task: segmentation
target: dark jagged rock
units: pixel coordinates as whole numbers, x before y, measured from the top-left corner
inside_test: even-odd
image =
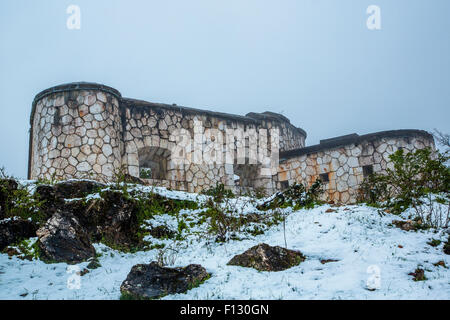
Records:
[[[66,212],[70,213],[76,217],[79,223],[87,232],[93,241],[103,241],[110,245],[114,245],[123,248],[129,248],[137,245],[139,240],[136,234],[138,228],[137,213],[138,208],[135,201],[125,196],[122,192],[116,191],[105,191],[101,193],[101,197],[91,199],[87,201],[85,199],[79,200],[75,198],[96,192],[103,186],[95,181],[82,181],[67,181],[67,183],[60,183],[54,186],[44,185],[38,186],[36,193],[39,194],[39,200],[45,200],[42,206],[42,210],[48,218],[57,212]],[[71,190],[77,186],[80,186],[82,191]],[[75,197],[70,201],[63,201],[71,197]]]
[[[42,202],[41,207],[41,213],[45,214],[45,218],[48,219],[55,213],[59,210],[63,209],[65,203],[63,198],[58,198],[56,195],[55,187],[48,185],[37,185],[35,193],[38,199]]]
[[[60,182],[54,185],[39,185],[36,189],[36,194],[39,200],[43,202],[41,208],[41,210],[45,215],[48,220],[56,211],[67,211],[65,199],[81,198],[96,192],[105,187],[105,185],[95,181],[87,180],[69,180],[67,181]]]
[[[152,262],[149,264],[140,264],[133,266],[125,281],[122,284],[120,288],[123,299],[155,299],[170,294],[183,293],[199,285],[210,277],[205,268],[197,264],[191,264],[182,268],[169,268],[159,266],[157,262]]]
[[[78,222],[77,218],[70,213],[66,213],[56,212],[46,223],[46,224],[37,231],[40,256],[42,259],[50,262],[57,262],[78,263],[95,256],[96,252],[90,241],[89,237],[87,233]]]
[[[20,218],[15,217],[15,218],[8,219],[0,222],[0,250],[2,250],[8,246],[16,243],[21,240],[36,236],[37,225],[31,221]]]
[[[5,216],[5,210],[8,205],[10,205],[9,200],[10,199],[13,192],[18,189],[18,184],[15,180],[11,179],[0,179],[0,219],[3,219]]]
[[[102,240],[109,245],[114,245],[128,249],[137,245],[139,240],[136,231],[138,228],[137,210],[138,210],[136,202],[128,198],[122,192],[109,191],[102,193],[102,197],[97,199],[93,199],[86,203],[83,201],[75,201],[67,203],[65,208],[76,216],[80,223],[87,231],[94,241],[98,241]]]
[[[277,246],[273,247],[263,243],[249,249],[243,253],[235,256],[228,263],[228,265],[232,265],[246,267],[250,267],[260,271],[282,271],[297,265],[306,259],[301,252],[287,249]]]
[[[94,193],[101,189],[107,186],[97,181],[91,180],[68,180],[66,181],[59,182],[54,185],[41,185],[37,187],[36,192],[44,196],[43,198],[48,197],[51,199],[57,198],[58,199],[68,199],[81,198],[86,196],[86,195]],[[52,188],[52,191],[48,190]]]
[[[150,235],[155,238],[160,239],[165,239],[163,238],[171,239],[175,237],[176,233],[172,230],[165,226],[161,225],[161,226],[154,227],[149,230]]]
[[[409,273],[409,275],[413,276],[413,280],[416,281],[422,281],[426,280],[425,273],[424,269],[420,268],[418,268],[413,272]]]
[[[94,193],[98,191],[103,188],[107,186],[97,181],[89,180],[68,180],[66,181],[60,182],[55,185],[55,193],[58,198],[68,199],[79,198],[85,197],[86,195]]]

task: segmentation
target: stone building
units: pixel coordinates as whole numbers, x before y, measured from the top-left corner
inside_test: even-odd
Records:
[[[33,101],[31,116],[29,163],[28,175],[30,179],[51,179],[89,178],[104,181],[113,181],[119,172],[125,172],[132,176],[139,177],[151,184],[192,192],[198,192],[221,183],[237,192],[260,189],[269,194],[298,182],[310,185],[319,177],[325,182],[326,198],[345,203],[355,202],[358,185],[370,172],[382,172],[391,165],[388,156],[401,147],[408,151],[429,146],[434,148],[433,136],[422,130],[404,130],[388,131],[359,136],[355,134],[324,140],[318,145],[305,147],[306,131],[292,125],[286,117],[272,112],[252,113],[242,116],[137,100],[122,97],[119,91],[104,85],[81,82],[57,86],[40,92]],[[183,141],[182,137],[192,138]]]

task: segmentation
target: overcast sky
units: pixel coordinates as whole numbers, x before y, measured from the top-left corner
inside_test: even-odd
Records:
[[[52,0],[0,0],[0,165],[16,176],[25,177],[27,168],[29,117],[33,98],[39,91],[58,84],[77,81],[88,81],[102,83],[116,88],[126,97],[239,114],[268,111],[283,113],[295,125],[308,131],[307,145],[318,143],[322,139],[356,132],[360,134],[392,129],[438,129],[450,133],[450,0],[369,0],[283,0],[277,1],[247,0],[158,0]],[[81,8],[81,30],[70,30],[66,27],[67,7],[73,3]],[[381,30],[368,30],[366,8],[373,4],[381,7]]]

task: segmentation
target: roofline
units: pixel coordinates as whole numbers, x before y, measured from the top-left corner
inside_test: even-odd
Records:
[[[174,104],[170,105],[171,104],[158,103],[135,99],[129,98],[121,98],[122,105],[132,108],[134,107],[161,108],[184,113],[197,114],[201,114],[209,116],[218,117],[236,121],[240,121],[255,124],[260,124],[264,120],[274,121],[287,124],[288,126],[297,131],[306,138],[307,134],[303,129],[296,127],[290,123],[289,119],[281,115],[276,114],[268,112],[260,113],[250,113],[245,116],[227,113],[213,111],[182,106]]]
[[[232,120],[241,121],[249,123],[259,124],[263,120],[276,121],[280,123],[285,123],[298,132],[306,138],[307,134],[304,130],[291,124],[289,119],[284,116],[283,115],[271,112],[255,113],[249,113],[245,116],[206,110],[181,106],[159,103],[150,102],[136,99],[122,97],[121,93],[117,90],[111,87],[102,84],[90,82],[74,82],[55,86],[44,90],[38,93],[35,97],[32,104],[32,109],[30,119],[30,124],[32,125],[34,116],[36,103],[43,98],[52,94],[80,90],[93,90],[106,92],[114,96],[123,104],[129,107],[137,106],[138,107],[149,107],[162,108],[194,114],[202,114],[224,118]]]
[[[66,92],[82,90],[91,90],[102,91],[110,94],[114,96],[120,100],[121,98],[121,93],[117,90],[111,87],[101,84],[90,82],[74,82],[55,86],[44,90],[38,93],[34,98],[32,104],[32,109],[30,119],[30,124],[32,124],[34,116],[35,108],[37,102],[47,96],[52,94]]]
[[[218,117],[231,120],[245,122],[255,124],[260,124],[262,120],[268,120],[272,121],[283,122],[295,130],[299,131],[306,139],[306,132],[302,129],[296,127],[290,123],[289,119],[285,118],[286,120],[280,117],[274,116],[270,114],[265,113],[253,113],[244,116],[228,113],[213,111],[202,109],[193,108],[181,106],[175,104],[171,104],[160,103],[128,98],[122,98],[121,102],[124,105],[131,108],[136,107],[153,108],[157,108],[193,114],[201,114],[214,117]],[[259,117],[254,117],[255,114]]]
[[[310,146],[302,148],[285,151],[281,151],[279,156],[280,156],[281,161],[300,156],[319,152],[353,144],[358,144],[367,141],[372,141],[384,138],[390,138],[413,137],[421,136],[434,141],[433,135],[426,131],[413,129],[402,129],[400,130],[395,130],[383,131],[362,135],[352,134],[334,138],[322,140],[320,144]]]
[[[120,108],[124,105],[127,107],[149,107],[162,108],[194,114],[203,114],[238,121],[256,124],[260,124],[264,120],[276,121],[280,123],[285,123],[292,129],[303,135],[306,140],[307,133],[302,129],[295,126],[290,123],[289,119],[282,115],[271,112],[257,113],[249,113],[245,116],[238,115],[193,108],[181,106],[150,102],[128,98],[123,98],[119,91],[111,87],[102,84],[90,82],[74,82],[59,85],[46,89],[38,93],[33,99],[30,117],[29,146],[28,169],[28,178],[31,178],[31,160],[32,142],[33,122],[37,102],[42,99],[52,94],[66,92],[81,90],[89,90],[102,91],[116,97],[119,101]]]

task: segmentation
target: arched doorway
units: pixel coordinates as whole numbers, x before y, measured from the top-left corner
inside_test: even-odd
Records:
[[[163,180],[167,179],[168,165],[170,158],[171,153],[169,149],[158,147],[145,147],[138,150],[139,166],[139,172],[140,178],[147,179],[154,179]]]

